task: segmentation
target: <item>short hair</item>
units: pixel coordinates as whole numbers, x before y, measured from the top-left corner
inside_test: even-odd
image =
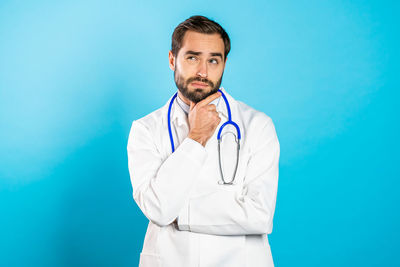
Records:
[[[178,56],[177,55],[182,46],[183,37],[188,30],[194,31],[199,33],[210,34],[219,33],[224,43],[224,49],[225,47],[224,56],[224,61],[226,61],[227,56],[231,48],[230,42],[230,38],[226,32],[218,23],[203,16],[195,15],[197,16],[192,16],[181,23],[176,27],[172,35],[172,45],[171,50],[174,56]]]

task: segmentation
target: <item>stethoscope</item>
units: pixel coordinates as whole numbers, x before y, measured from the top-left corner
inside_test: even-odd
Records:
[[[236,123],[232,121],[231,116],[231,111],[229,103],[224,93],[219,89],[218,90],[222,96],[226,104],[227,109],[228,113],[228,120],[220,126],[217,136],[218,144],[218,151],[219,165],[220,173],[222,180],[217,183],[224,185],[234,185],[235,176],[237,171],[239,159],[239,153],[240,147],[241,133],[239,127]],[[237,144],[237,148],[236,165],[234,171],[233,176],[230,182],[225,181],[222,169],[220,146],[221,148],[221,137],[225,134],[221,135],[223,128],[230,124],[236,128],[237,136],[235,134],[235,141]],[[175,93],[170,102],[168,110],[168,128],[171,145],[172,153],[175,151],[174,144],[171,127],[171,111],[173,103],[178,93]],[[224,134],[231,133],[232,132],[227,132]]]

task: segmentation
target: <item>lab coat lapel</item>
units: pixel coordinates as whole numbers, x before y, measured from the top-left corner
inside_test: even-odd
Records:
[[[176,102],[176,99],[175,99],[171,109],[170,119],[171,123],[171,127],[175,150],[177,149],[183,140],[187,137],[188,131],[188,126],[187,117],[185,113]],[[160,152],[165,160],[171,153],[172,155],[172,150],[170,138],[168,128],[168,108],[173,97],[172,95],[161,109],[161,123],[159,127],[161,136],[161,145]]]

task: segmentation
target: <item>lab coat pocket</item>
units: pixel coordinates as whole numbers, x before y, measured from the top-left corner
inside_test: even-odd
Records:
[[[159,255],[157,254],[142,253],[140,254],[140,258],[139,267],[160,267],[161,265],[161,260]]]

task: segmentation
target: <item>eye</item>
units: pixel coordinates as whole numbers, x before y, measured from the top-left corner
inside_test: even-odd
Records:
[[[218,60],[213,58],[214,59],[210,59],[209,62],[213,64],[218,64]]]
[[[192,56],[190,56],[186,58],[190,61],[192,61],[196,60],[196,57]]]

